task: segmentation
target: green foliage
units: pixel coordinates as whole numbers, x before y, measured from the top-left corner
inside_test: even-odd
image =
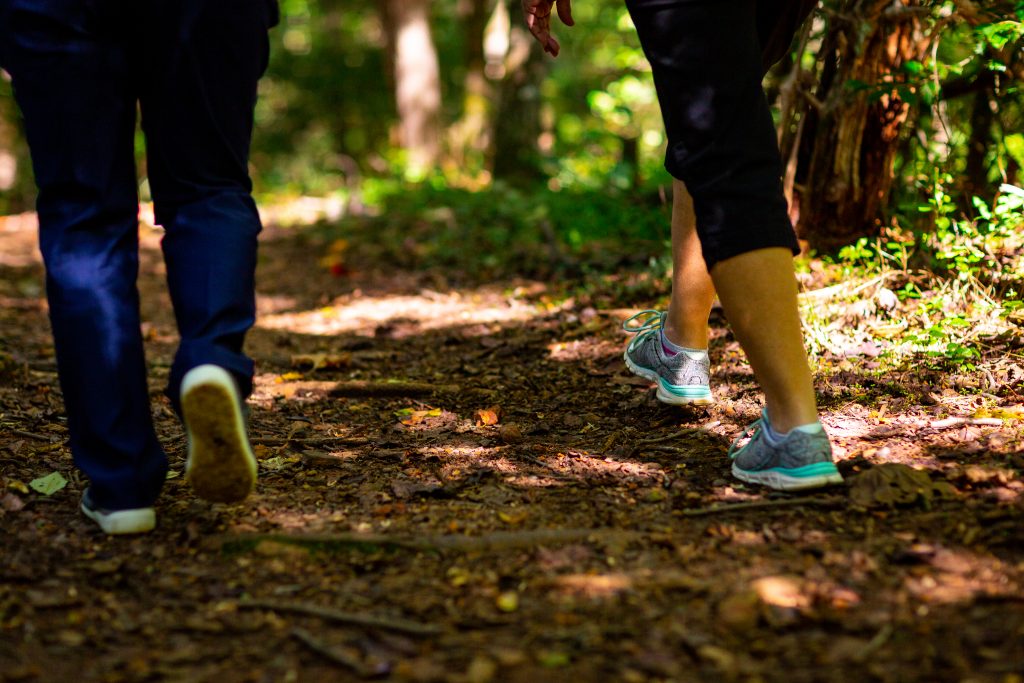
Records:
[[[609,270],[624,266],[642,266],[667,251],[668,211],[657,198],[639,201],[607,192],[556,192],[543,188],[525,191],[499,184],[483,192],[449,188],[444,183],[411,185],[394,181],[367,181],[362,196],[374,215],[322,227],[329,239],[347,238],[353,231],[373,231],[373,248],[398,266],[423,269],[442,269],[454,276],[465,274],[476,279],[506,276],[575,276],[592,269]]]

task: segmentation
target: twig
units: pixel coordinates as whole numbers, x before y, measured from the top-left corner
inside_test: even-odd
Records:
[[[862,649],[853,656],[853,660],[859,663],[865,661],[886,643],[893,633],[895,629],[890,625],[886,623],[880,630]]]
[[[690,429],[666,435],[644,439],[641,439],[634,442],[634,448],[642,446],[647,446],[677,439],[682,439],[689,435],[695,434],[699,431]]]
[[[707,508],[696,508],[683,510],[682,515],[687,516],[704,516],[721,513],[727,513],[744,510],[805,505],[810,505],[822,507],[830,507],[840,505],[843,499],[836,497],[799,497],[797,498],[773,499],[712,506]]]
[[[319,445],[334,444],[350,446],[360,446],[370,444],[370,440],[366,438],[356,437],[329,437],[307,438],[289,438],[267,437],[253,439],[254,444],[272,447],[284,446],[289,444],[315,446]]]
[[[279,612],[287,612],[317,617],[333,622],[389,630],[417,636],[435,635],[441,632],[441,628],[435,625],[416,622],[410,620],[349,612],[310,604],[269,600],[245,600],[238,603],[238,608],[257,609],[264,609]]]
[[[35,440],[42,441],[49,443],[53,443],[53,441],[50,437],[30,432],[17,429],[13,429],[8,432],[13,435]]]
[[[931,422],[929,426],[934,429],[944,429],[963,425],[982,426],[1003,426],[1003,420],[996,418],[977,418],[955,417],[948,418]]]
[[[351,463],[349,459],[311,451],[301,451],[299,454],[302,459],[312,464],[319,465],[343,465]]]
[[[307,631],[298,627],[294,627],[290,634],[313,651],[331,661],[351,669],[358,675],[362,677],[369,677],[375,673],[361,662],[342,651],[318,640]]]
[[[680,454],[683,455],[688,455],[694,452],[694,448],[682,448],[665,444],[663,445],[657,445],[651,448],[653,450]]]
[[[585,541],[593,537],[603,540],[610,538],[635,538],[638,533],[611,529],[540,529],[535,530],[512,532],[496,532],[481,536],[443,535],[438,536],[404,537],[363,534],[319,534],[295,535],[278,533],[225,535],[213,538],[213,542],[223,545],[258,543],[263,541],[308,546],[348,546],[354,549],[397,549],[417,551],[437,551],[480,552],[527,548],[543,545],[571,543]]]
[[[332,396],[343,397],[369,397],[424,396],[440,393],[459,393],[462,389],[457,385],[450,385],[412,382],[351,380],[335,383],[328,393]]]
[[[521,453],[517,456],[526,461],[546,469],[554,475],[554,478],[564,481],[569,481],[574,478],[567,476],[553,464],[544,461],[537,457],[530,455]]]

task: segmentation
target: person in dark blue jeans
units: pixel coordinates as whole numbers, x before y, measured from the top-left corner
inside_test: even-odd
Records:
[[[0,0],[0,64],[11,76],[16,99],[22,111],[39,191],[37,205],[51,321],[74,461],[91,481],[82,498],[82,511],[108,533],[137,533],[154,528],[154,505],[166,476],[167,461],[155,434],[150,411],[136,281],[138,269],[138,203],[134,148],[136,112],[140,110],[157,223],[165,228],[163,247],[168,284],[181,340],[170,374],[167,394],[184,421],[189,440],[187,476],[199,497],[227,503],[245,498],[256,482],[256,465],[246,433],[241,403],[252,389],[253,363],[242,351],[243,339],[255,320],[254,272],[260,224],[247,167],[258,81],[270,55],[267,31],[278,19],[275,0]]]
[[[817,4],[815,0],[624,0],[651,68],[668,140],[665,166],[674,179],[672,232],[673,288],[667,312],[643,311],[623,326],[637,335],[624,352],[625,365],[633,372],[657,383],[657,399],[670,404],[709,404],[715,400],[709,383],[708,320],[716,293],[765,395],[766,407],[729,450],[732,474],[741,480],[782,490],[800,490],[840,483],[842,478],[833,461],[830,441],[818,419],[816,399],[802,335],[792,255],[800,251],[788,214],[782,186],[782,165],[770,110],[760,82],[770,66],[787,53],[795,31]],[[549,30],[553,11],[565,25],[573,25],[570,0],[522,0],[527,25],[546,51],[557,57],[560,46]]]

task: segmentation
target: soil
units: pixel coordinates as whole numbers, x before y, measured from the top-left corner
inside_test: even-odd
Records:
[[[263,237],[258,287],[260,319],[247,344],[259,367],[249,423],[260,466],[258,490],[240,505],[216,505],[197,500],[184,480],[184,433],[161,392],[177,341],[155,230],[143,230],[140,280],[154,419],[171,464],[154,532],[139,537],[107,537],[77,511],[85,481],[72,465],[47,319],[33,215],[0,220],[0,681],[316,681],[372,679],[482,683],[489,681],[1023,681],[1024,671],[1024,452],[1021,427],[1021,375],[1010,374],[985,392],[964,390],[953,376],[921,366],[879,377],[856,358],[817,381],[824,416],[847,485],[791,496],[740,483],[729,476],[728,445],[759,414],[761,397],[720,312],[713,314],[712,358],[715,405],[703,410],[658,404],[649,384],[624,370],[622,320],[634,311],[664,303],[664,291],[624,301],[613,288],[521,279],[479,283],[453,272],[393,270],[354,243],[344,267],[318,261],[333,250],[329,233],[270,227]],[[27,485],[56,471],[69,481],[47,496]],[[983,402],[996,418],[976,418]]]

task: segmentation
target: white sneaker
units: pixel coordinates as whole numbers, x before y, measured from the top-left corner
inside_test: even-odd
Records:
[[[145,533],[155,528],[155,513],[154,508],[150,507],[119,510],[107,510],[96,506],[91,497],[88,487],[83,494],[80,506],[81,510],[85,516],[96,522],[105,533],[113,535]]]
[[[188,456],[186,466],[186,476],[197,496],[208,501],[229,503],[241,501],[253,490],[257,477],[257,464],[249,443],[238,390],[232,376],[221,367],[208,364],[195,367],[185,375],[181,388],[181,407],[188,438]]]

